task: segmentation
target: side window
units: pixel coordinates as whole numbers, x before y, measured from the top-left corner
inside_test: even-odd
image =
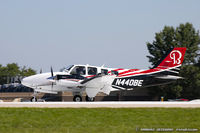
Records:
[[[109,75],[108,74],[108,70],[106,69],[101,69],[101,74]]]
[[[86,74],[86,70],[84,66],[76,66],[76,68],[75,66],[71,72],[71,74],[84,75]]]
[[[118,71],[113,71],[112,69],[111,74],[119,76],[118,75]]]
[[[97,73],[97,68],[93,67],[88,67],[88,75],[96,75]]]

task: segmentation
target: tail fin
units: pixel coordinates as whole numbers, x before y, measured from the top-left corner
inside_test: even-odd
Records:
[[[161,62],[155,69],[163,70],[165,71],[161,71],[155,78],[162,79],[174,80],[178,79],[182,79],[182,77],[179,77],[178,74],[180,70],[180,68],[179,68],[182,64],[184,59],[185,51],[186,53],[186,48],[184,47],[179,47],[172,49],[166,57],[161,60]]]
[[[159,65],[158,64],[156,68],[163,69],[169,68],[173,68],[181,66],[182,62],[183,64],[184,57],[186,50],[186,48],[184,47],[175,47],[177,48],[173,48],[166,57],[162,59],[161,63]]]

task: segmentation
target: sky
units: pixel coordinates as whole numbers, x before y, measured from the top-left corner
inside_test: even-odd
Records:
[[[33,68],[39,72],[41,68],[45,72],[51,71],[50,70],[51,65],[55,71],[56,71],[71,64],[87,64],[99,66],[104,64],[108,67],[119,68],[129,68],[148,69],[151,65],[148,61],[147,55],[149,55],[146,43],[154,41],[155,33],[160,32],[166,25],[176,27],[181,23],[191,22],[198,31],[200,28],[200,8],[199,10],[200,0],[34,0],[30,1],[24,0],[0,0],[0,64],[4,65],[15,62],[20,66],[25,66]]]

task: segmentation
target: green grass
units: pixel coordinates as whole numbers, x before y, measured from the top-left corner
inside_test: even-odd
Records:
[[[191,108],[183,108],[185,109],[177,108],[122,108],[124,109],[98,108],[93,109],[83,108],[76,109],[68,108],[55,108],[51,109],[43,108],[0,108],[0,133],[63,133],[105,133],[131,133],[136,132],[136,128],[196,128],[200,129],[200,108],[193,109]]]

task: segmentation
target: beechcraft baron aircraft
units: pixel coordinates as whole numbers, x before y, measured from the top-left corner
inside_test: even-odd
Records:
[[[182,47],[179,47],[171,49],[167,55],[162,59],[158,65],[151,69],[147,70],[132,69],[112,68],[107,68],[103,66],[99,67],[87,65],[72,65],[66,68],[61,72],[53,72],[51,67],[51,72],[39,74],[27,77],[22,80],[22,84],[26,86],[34,89],[34,94],[32,100],[36,102],[36,93],[49,93],[56,94],[59,92],[68,91],[73,92],[73,101],[82,101],[82,92],[86,92],[87,96],[86,97],[86,101],[93,101],[98,92],[102,92],[109,95],[111,91],[127,90],[131,90],[137,87],[146,87],[159,85],[169,83],[175,80],[183,78],[178,76],[179,71],[185,55],[186,48]]]

